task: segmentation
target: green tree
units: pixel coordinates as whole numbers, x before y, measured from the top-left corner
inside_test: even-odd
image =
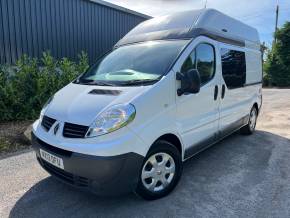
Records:
[[[276,34],[277,39],[277,43],[274,44],[272,50],[268,53],[266,62],[264,66],[265,72],[264,79],[266,79],[270,85],[282,87],[290,86],[290,22],[286,22],[283,26],[283,27],[278,30]]]

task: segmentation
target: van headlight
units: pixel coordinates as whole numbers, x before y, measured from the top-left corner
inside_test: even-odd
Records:
[[[131,104],[128,104],[124,105],[116,105],[112,107],[111,107],[98,115],[96,119],[91,125],[86,135],[86,137],[94,137],[109,133],[121,128],[127,125],[132,121],[134,120],[136,113],[135,107]]]

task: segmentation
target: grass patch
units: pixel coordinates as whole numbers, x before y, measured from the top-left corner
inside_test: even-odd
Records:
[[[11,147],[11,144],[9,143],[10,142],[2,138],[0,138],[0,153],[8,152],[10,147]]]
[[[22,150],[23,150],[30,147],[30,144],[28,143],[10,142],[9,141],[4,139],[0,139],[0,155],[16,152]]]
[[[0,123],[0,153],[1,157],[4,154],[10,153],[25,149],[30,147],[31,145],[30,141],[24,136],[24,132],[31,123],[31,121],[19,121],[17,122],[12,122]]]

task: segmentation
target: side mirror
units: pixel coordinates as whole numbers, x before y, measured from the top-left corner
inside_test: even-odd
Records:
[[[199,92],[200,88],[200,84],[201,84],[200,80],[200,76],[197,69],[192,69],[183,74],[178,72],[176,75],[176,79],[181,81],[181,86],[177,91],[178,96],[180,96],[184,94],[194,94]]]

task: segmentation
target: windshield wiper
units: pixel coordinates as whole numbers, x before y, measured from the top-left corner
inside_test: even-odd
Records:
[[[117,86],[115,84],[103,81],[95,81],[91,83],[91,85],[95,85],[106,86]]]
[[[75,83],[79,84],[87,85],[91,85],[108,86],[119,86],[117,85],[124,86],[142,85],[149,85],[154,83],[160,80],[161,79],[140,79],[125,81],[114,81],[114,83],[112,83],[105,81],[100,81],[85,79],[80,79],[75,81]]]
[[[129,85],[147,85],[152,84],[160,80],[161,79],[135,79],[137,80],[132,80],[120,82],[118,82],[118,85],[126,85],[124,86]]]
[[[115,84],[103,81],[90,80],[84,79],[85,80],[80,80],[76,81],[76,83],[86,85],[92,85],[107,86],[116,86]]]

